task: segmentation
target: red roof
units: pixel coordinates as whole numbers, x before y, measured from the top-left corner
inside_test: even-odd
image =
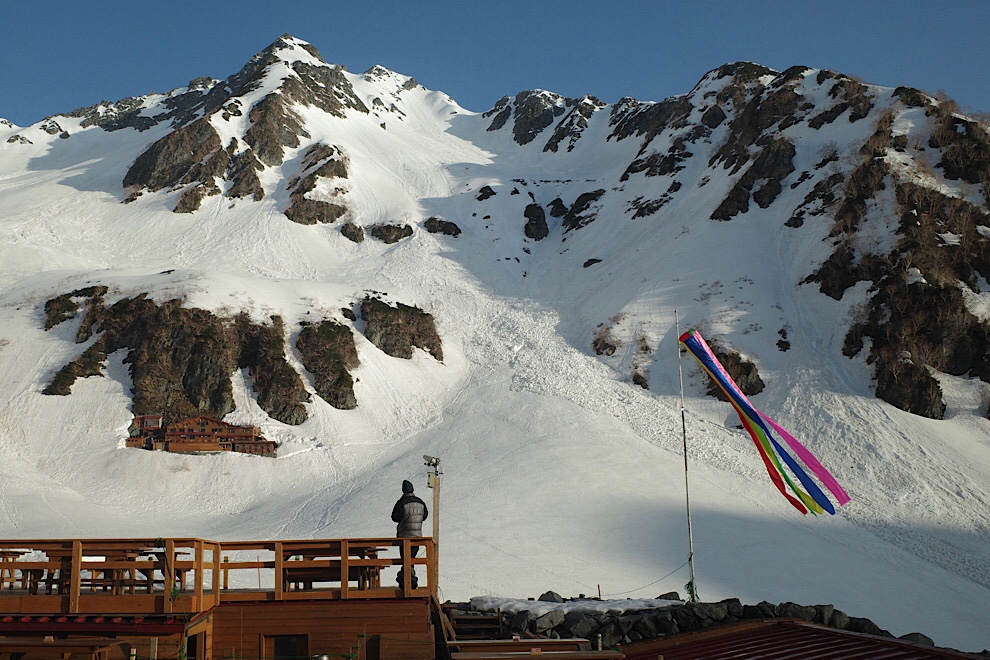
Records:
[[[624,645],[622,649],[628,660],[691,660],[699,659],[716,660],[723,658],[773,660],[793,660],[817,658],[838,659],[884,659],[903,660],[939,658],[972,658],[973,656],[950,650],[922,646],[896,639],[840,630],[806,622],[782,619],[741,622],[634,644]]]

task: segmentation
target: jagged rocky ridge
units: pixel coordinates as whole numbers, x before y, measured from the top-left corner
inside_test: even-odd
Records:
[[[247,370],[259,405],[272,419],[298,426],[309,417],[303,404],[311,398],[300,374],[287,362],[285,338],[289,334],[281,317],[273,316],[259,324],[243,312],[229,318],[201,309],[183,307],[180,299],[157,304],[144,294],[106,304],[106,286],[92,286],[58,296],[45,302],[45,330],[51,329],[85,311],[76,334],[76,343],[92,343],[76,358],[58,370],[43,393],[50,395],[69,395],[77,377],[101,376],[109,354],[125,349],[132,381],[133,415],[162,414],[166,423],[201,414],[221,418],[235,409],[231,377],[237,369]],[[358,407],[350,372],[360,365],[351,327],[336,319],[323,319],[316,323],[302,322],[295,343],[305,369],[313,375],[313,387],[317,395],[336,408],[346,410]],[[442,361],[442,345],[431,315],[415,307],[399,304],[393,306],[378,299],[366,298],[361,305],[367,339],[391,356],[411,359],[414,347],[423,348]],[[353,322],[357,318],[351,309],[343,309],[342,316]]]
[[[223,184],[227,184],[226,196],[232,198],[252,197],[259,201],[264,195],[256,172],[265,168],[282,165],[286,149],[295,149],[311,136],[294,106],[313,106],[332,116],[343,117],[345,109],[368,113],[368,109],[355,94],[352,86],[339,67],[327,65],[313,46],[285,35],[255,56],[236,74],[210,88],[198,102],[173,117],[174,130],[153,144],[137,158],[125,176],[123,186],[132,192],[127,199],[132,200],[144,190],[184,189],[175,210],[179,212],[196,211],[205,196],[221,194]],[[304,218],[309,225],[313,209],[298,209],[305,204],[305,193],[313,188],[304,186],[291,189],[295,198],[288,214],[291,219]],[[224,145],[213,122],[240,123],[245,115],[248,123],[242,134]],[[268,75],[281,76],[278,88],[257,99],[249,99],[260,88]],[[296,51],[300,49],[311,55],[309,61],[295,56],[291,62],[281,56],[281,51]],[[318,213],[316,221],[331,221],[342,213],[333,208],[329,216]],[[304,170],[311,168],[314,160],[321,152],[304,161]],[[326,174],[309,172],[310,179]],[[340,176],[331,165],[331,175]]]
[[[707,215],[712,221],[737,222],[776,205],[784,188],[805,190],[802,203],[784,210],[787,227],[799,232],[810,223],[828,223],[831,256],[820,264],[809,264],[806,278],[794,285],[817,286],[824,295],[839,299],[857,282],[869,282],[868,303],[848,329],[844,353],[853,358],[867,347],[879,397],[904,410],[939,419],[946,407],[932,370],[990,380],[990,327],[967,308],[963,287],[977,293],[990,274],[986,245],[990,237],[990,134],[985,124],[960,114],[954,103],[908,88],[887,91],[835,72],[798,66],[782,72],[744,61],[709,71],[689,93],[653,103],[624,98],[611,106],[589,96],[576,100],[538,89],[504,97],[480,117],[486,133],[506,135],[517,148],[539,150],[552,173],[555,162],[579,151],[583,157],[631,143],[636,154],[617,176],[583,183],[560,178],[537,182],[514,179],[530,198],[520,212],[518,227],[527,241],[538,242],[559,235],[562,241],[601,218],[604,209],[624,208],[625,219],[610,212],[607,222],[648,222],[678,196],[704,186],[717,170],[732,177],[732,186]],[[345,201],[350,186],[349,157],[342,147],[314,141],[298,110],[313,107],[339,120],[378,111],[404,117],[401,106],[375,98],[370,107],[361,100],[340,67],[324,63],[313,46],[285,34],[224,82],[203,77],[172,93],[100,104],[68,114],[107,131],[131,128],[141,131],[168,121],[173,129],[138,156],[123,179],[129,201],[146,192],[179,191],[175,211],[195,212],[208,195],[258,201],[273,194],[262,186],[260,173],[285,164],[287,153],[302,150],[297,172],[283,172],[289,203],[281,210],[288,219],[304,224],[328,223],[347,216],[340,233],[356,243],[364,240],[365,226]],[[900,218],[894,247],[878,251],[868,238],[870,219],[886,212]],[[827,138],[832,125],[864,123],[872,135],[849,153]],[[797,171],[798,128],[824,136],[815,166]],[[414,235],[410,224],[379,223],[366,228],[386,244]],[[459,218],[436,220],[423,221],[424,230],[455,238],[460,232]],[[605,142],[591,144],[586,136],[593,121],[607,116]],[[624,183],[646,181],[653,193],[624,195]],[[41,128],[49,134],[70,137],[53,116]],[[480,206],[498,192],[488,184],[474,193]],[[932,175],[966,185],[957,191],[939,185]],[[920,110],[925,118],[906,127],[899,119]],[[636,368],[630,378],[648,388],[646,370]],[[378,79],[392,74],[378,66],[364,75]],[[217,125],[235,136],[223,144]],[[541,188],[559,191],[547,200]],[[8,141],[30,140],[19,133]]]

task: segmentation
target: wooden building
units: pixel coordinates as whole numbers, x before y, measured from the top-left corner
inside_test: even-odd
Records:
[[[438,644],[443,648],[444,626],[438,624],[443,614],[436,601],[437,570],[435,545],[431,538],[376,538],[225,542],[191,539],[0,540],[0,658],[21,660],[83,658],[94,660],[135,660],[308,659],[314,656],[368,660],[379,658],[436,658]],[[395,584],[397,570],[403,569],[404,584]],[[419,581],[413,589],[411,575],[415,568]],[[413,546],[425,550],[412,559]]]
[[[193,453],[227,451],[269,456],[275,456],[277,451],[277,443],[263,437],[259,428],[255,426],[234,425],[208,416],[201,416],[185,419],[164,427],[161,415],[135,416],[129,431],[130,435],[125,446],[152,450],[182,453]]]

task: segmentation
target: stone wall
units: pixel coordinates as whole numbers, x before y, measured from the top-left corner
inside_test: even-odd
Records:
[[[790,602],[775,604],[764,601],[754,605],[743,604],[737,598],[715,602],[683,602],[650,609],[625,609],[621,600],[614,601],[615,608],[602,609],[603,600],[581,598],[564,600],[555,592],[545,592],[539,599],[541,605],[530,610],[501,613],[503,629],[509,634],[527,634],[553,638],[584,638],[596,643],[600,635],[603,648],[615,648],[637,642],[669,636],[749,619],[788,618],[807,621],[842,630],[889,637],[894,636],[869,619],[850,616],[830,604],[808,606]],[[927,646],[935,646],[931,639],[920,633],[909,633],[899,639]],[[460,603],[452,614],[464,616],[479,612],[469,603]],[[661,600],[680,600],[675,592],[659,596]],[[547,610],[546,603],[559,603],[561,607]]]

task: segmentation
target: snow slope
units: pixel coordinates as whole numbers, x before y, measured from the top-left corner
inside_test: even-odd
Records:
[[[35,127],[0,126],[0,432],[0,537],[192,536],[240,539],[378,536],[394,533],[387,516],[405,478],[427,495],[422,454],[441,456],[444,473],[441,519],[441,591],[444,598],[536,596],[544,590],[641,598],[685,588],[687,544],[675,321],[725,338],[757,363],[768,388],[752,400],[805,442],[848,490],[853,500],[834,517],[802,517],[779,496],[727,405],[706,397],[699,370],[684,361],[691,498],[698,587],[701,598],[831,603],[853,616],[869,617],[898,636],[918,629],[942,645],[974,651],[990,646],[990,422],[984,416],[988,387],[979,381],[940,375],[949,408],[945,420],[928,420],[898,410],[873,397],[869,364],[840,354],[852,307],[866,296],[862,283],[838,302],[799,282],[830,254],[824,219],[795,230],[783,224],[812,185],[787,186],[814,163],[826,139],[846,152],[870,134],[869,122],[837,122],[827,137],[800,125],[786,129],[798,146],[797,165],[776,203],[721,224],[708,219],[735,179],[701,154],[675,176],[685,189],[650,217],[630,219],[629,200],[666,191],[671,179],[619,178],[641,143],[609,139],[609,108],[595,112],[572,150],[546,156],[542,138],[522,147],[483,117],[390,71],[347,77],[361,99],[384,98],[401,110],[333,117],[313,108],[298,108],[313,139],[340,146],[351,162],[345,197],[357,223],[407,222],[416,233],[395,245],[348,242],[334,225],[298,226],[281,215],[288,197],[283,183],[301,158],[303,146],[261,174],[267,197],[259,202],[208,196],[195,214],[172,214],[178,192],[149,193],[126,205],[121,182],[133,159],[170,127],[108,132],[64,115],[55,118],[68,140]],[[73,343],[80,318],[43,331],[44,301],[87,284],[107,284],[111,300],[143,293],[221,312],[246,310],[259,319],[282,314],[293,344],[299,322],[354,305],[368,290],[433,313],[445,346],[443,363],[419,351],[410,362],[386,356],[356,332],[361,365],[355,373],[358,409],[338,411],[314,395],[306,423],[292,428],[268,418],[252,397],[248,375],[233,374],[237,409],[227,421],[256,424],[281,444],[277,460],[241,455],[178,456],[122,448],[130,419],[130,378],[121,352],[110,357],[104,378],[80,379],[67,398],[40,394],[57,370],[89,345]],[[524,207],[597,189],[605,189],[596,221],[569,233],[551,219],[549,238],[533,242],[522,234]],[[623,342],[612,357],[596,356],[589,346],[601,323]],[[419,225],[433,214],[456,222],[464,232],[457,239],[428,233]],[[649,371],[649,391],[629,382],[633,367]],[[729,129],[723,124],[705,142],[714,150]],[[487,184],[497,195],[479,202],[478,191]],[[876,219],[878,242],[893,231]],[[777,348],[783,329],[791,349]]]

